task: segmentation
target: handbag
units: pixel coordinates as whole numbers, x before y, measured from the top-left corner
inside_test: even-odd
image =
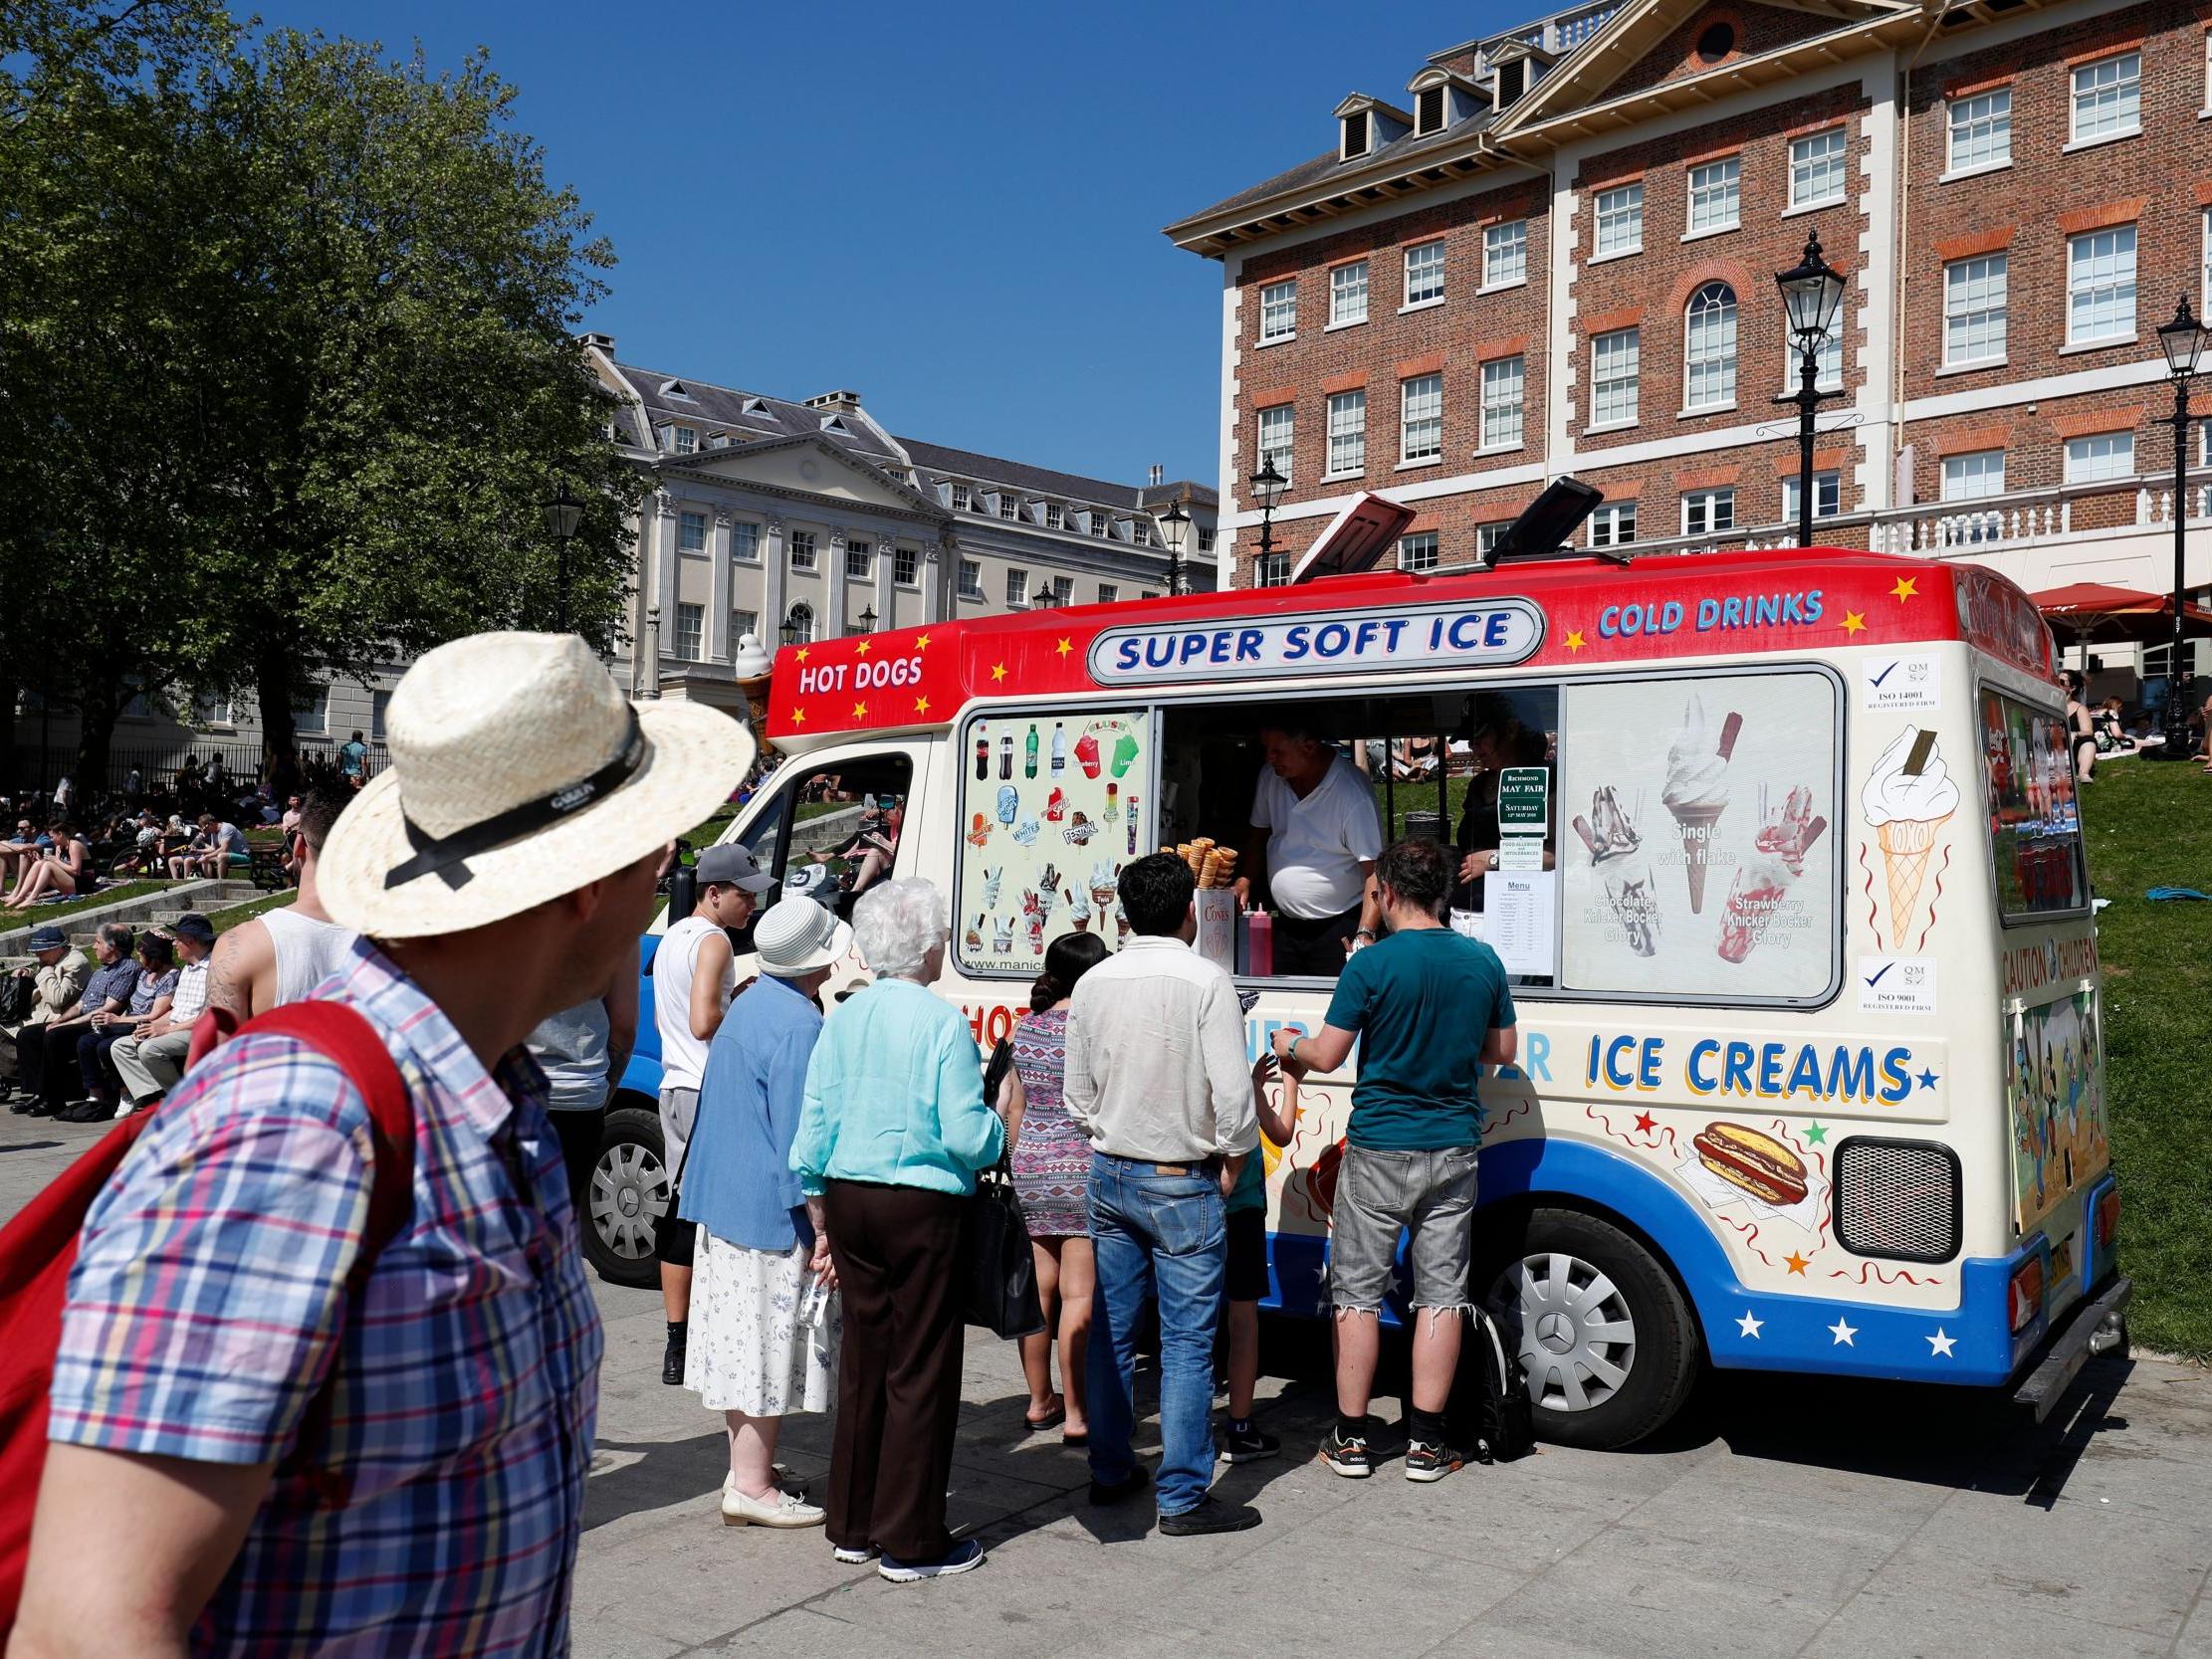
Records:
[[[977,1190],[969,1202],[963,1225],[962,1258],[967,1323],[986,1327],[1002,1339],[1017,1339],[1045,1330],[1029,1233],[1011,1176],[1009,1159],[1003,1152],[997,1164],[978,1173]]]

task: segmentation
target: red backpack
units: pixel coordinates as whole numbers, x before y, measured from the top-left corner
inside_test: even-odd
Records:
[[[132,1114],[57,1176],[0,1234],[0,1648],[12,1631],[20,1602],[33,1518],[48,1442],[49,1398],[68,1286],[86,1216],[153,1113]],[[237,1028],[242,1032],[290,1037],[338,1064],[368,1105],[374,1154],[372,1187],[364,1242],[347,1278],[347,1308],[355,1308],[380,1250],[406,1223],[413,1211],[414,1121],[411,1100],[380,1036],[361,1014],[342,1004],[321,1000],[280,1007]],[[312,1399],[297,1435],[293,1460],[308,1468],[329,1424],[329,1384]],[[346,1501],[340,1480],[318,1482],[321,1500],[338,1506]],[[211,1036],[221,1040],[221,1021],[195,1029],[194,1062]]]

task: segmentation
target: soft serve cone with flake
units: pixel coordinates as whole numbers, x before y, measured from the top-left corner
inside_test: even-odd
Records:
[[[1932,730],[1907,727],[1881,754],[1863,788],[1862,800],[1865,817],[1882,853],[1888,895],[1891,949],[1901,949],[1920,912],[1920,894],[1938,830],[1958,808],[1959,792],[1948,776]]]
[[[1742,726],[1740,713],[1728,713],[1716,741],[1711,735],[1699,697],[1692,692],[1685,707],[1683,724],[1669,750],[1662,800],[1676,820],[1683,852],[1692,913],[1701,913],[1714,836],[1729,799],[1727,766]]]

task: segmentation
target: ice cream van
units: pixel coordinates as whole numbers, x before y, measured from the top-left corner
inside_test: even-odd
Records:
[[[780,901],[850,906],[890,844],[889,875],[929,877],[949,898],[954,933],[941,986],[986,1050],[1015,1024],[1048,941],[1069,929],[1124,939],[1114,887],[1123,864],[1161,848],[1244,845],[1265,727],[1321,731],[1366,774],[1385,833],[1449,840],[1481,871],[1454,900],[1453,923],[1496,948],[1515,985],[1521,1062],[1485,1080],[1476,1287],[1515,1332],[1544,1434],[1561,1442],[1617,1448],[1666,1422],[1703,1364],[2004,1387],[2046,1411],[2092,1350],[2121,1341],[2128,1282],[2117,1274],[2097,938],[2050,635],[2027,597],[1998,574],[1969,565],[1815,548],[1638,559],[1560,556],[1458,574],[1347,573],[1280,586],[957,621],[783,648],[774,666],[767,730],[785,759],[728,832],[788,883]],[[1293,1144],[1265,1146],[1274,1308],[1316,1315],[1355,1062],[1310,1089]],[[1317,1027],[1332,980],[1274,971],[1264,870],[1247,870],[1259,905],[1246,915],[1217,886],[1201,892],[1201,946],[1238,978],[1254,1057],[1279,1027]]]

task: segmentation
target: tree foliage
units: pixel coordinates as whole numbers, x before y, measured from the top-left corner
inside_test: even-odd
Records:
[[[515,96],[480,55],[442,76],[365,44],[276,31],[247,41],[205,18],[182,62],[141,53],[131,79],[83,73],[66,94],[0,91],[26,112],[0,135],[0,202],[18,181],[54,176],[23,213],[0,207],[0,262],[29,275],[0,279],[29,309],[0,323],[0,375],[14,387],[16,362],[50,371],[7,421],[8,455],[0,537],[85,574],[126,557],[147,601],[115,606],[116,655],[96,660],[71,640],[89,726],[125,658],[211,690],[252,690],[273,751],[289,754],[293,703],[313,679],[369,666],[487,626],[551,626],[560,604],[543,504],[562,485],[589,505],[567,555],[569,621],[602,648],[613,643],[629,561],[625,521],[640,488],[604,436],[613,408],[569,339],[613,259],[572,194],[547,184],[540,150],[509,124]],[[106,580],[86,584],[87,614],[110,598]]]

